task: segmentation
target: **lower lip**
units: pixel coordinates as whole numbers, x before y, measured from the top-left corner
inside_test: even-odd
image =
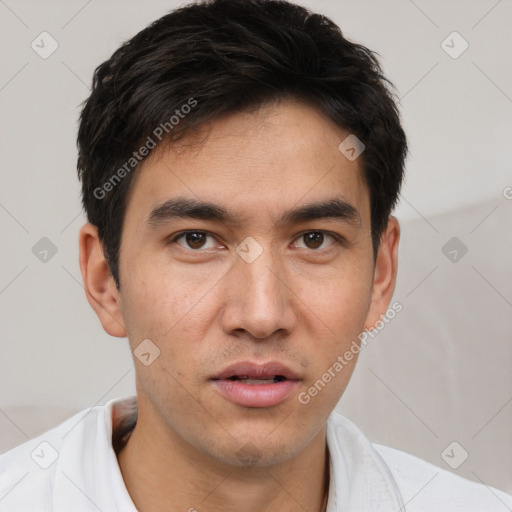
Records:
[[[232,402],[245,407],[269,407],[277,405],[283,402],[292,392],[298,384],[298,381],[288,380],[266,384],[248,384],[238,381],[224,380],[214,380],[213,383],[223,396]]]

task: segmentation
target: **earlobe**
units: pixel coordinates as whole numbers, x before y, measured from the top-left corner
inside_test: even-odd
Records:
[[[80,266],[87,300],[98,316],[103,327],[108,334],[117,337],[126,337],[127,335],[121,310],[120,296],[109,270],[98,235],[97,227],[87,222],[81,229],[79,234]]]
[[[390,215],[387,226],[381,237],[381,241],[378,252],[375,264],[373,285],[370,309],[367,316],[365,324],[365,330],[370,330],[381,318],[385,313],[391,301],[395,288],[398,264],[398,250],[400,234],[400,226],[398,220],[394,217]]]

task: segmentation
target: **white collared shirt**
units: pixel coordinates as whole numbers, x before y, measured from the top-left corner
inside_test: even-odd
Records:
[[[0,512],[137,512],[124,483],[113,445],[113,430],[115,439],[132,428],[136,417],[136,397],[124,397],[80,412],[56,427],[0,456]],[[330,480],[327,512],[510,512],[512,508],[512,496],[498,490],[467,480],[401,451],[369,442],[355,425],[336,411],[329,416],[327,427],[327,441],[330,457]]]

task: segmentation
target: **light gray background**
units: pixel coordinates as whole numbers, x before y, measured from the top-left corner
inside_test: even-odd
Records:
[[[512,101],[510,0],[434,1],[342,1],[326,0],[299,2],[331,17],[347,36],[378,52],[385,71],[398,88],[404,125],[410,142],[406,184],[396,214],[402,225],[398,282],[394,299],[402,302],[404,310],[364,348],[352,382],[337,408],[358,424],[372,440],[400,448],[452,471],[440,453],[456,440],[470,456],[454,473],[512,492],[512,377],[511,202],[504,192],[512,185],[510,136]],[[77,231],[85,220],[81,212],[75,142],[79,104],[87,97],[94,68],[110,55],[122,41],[179,4],[174,1],[51,1],[1,0],[0,5],[0,164],[0,313],[0,452],[45,430],[77,410],[134,392],[134,371],[127,340],[108,337],[85,298],[78,263]],[[42,59],[30,46],[43,30],[49,32],[60,46],[48,59]],[[470,44],[468,50],[453,60],[440,45],[455,30]],[[54,242],[59,252],[44,264],[31,251],[43,236]],[[454,236],[469,249],[457,262],[450,261],[441,248]],[[456,447],[455,459],[463,453]]]

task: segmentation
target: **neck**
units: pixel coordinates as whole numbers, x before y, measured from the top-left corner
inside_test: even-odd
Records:
[[[211,458],[187,444],[168,428],[164,434],[146,423],[140,415],[132,434],[125,445],[119,448],[118,461],[127,489],[137,509],[142,512],[150,511],[155,512],[172,510],[221,512],[233,512],[241,510],[248,512],[259,512],[263,510],[270,512],[294,512],[301,510],[325,512],[329,479],[329,461],[326,443],[326,429],[325,425],[304,449],[290,459],[271,466],[261,467],[246,467],[232,466]]]

